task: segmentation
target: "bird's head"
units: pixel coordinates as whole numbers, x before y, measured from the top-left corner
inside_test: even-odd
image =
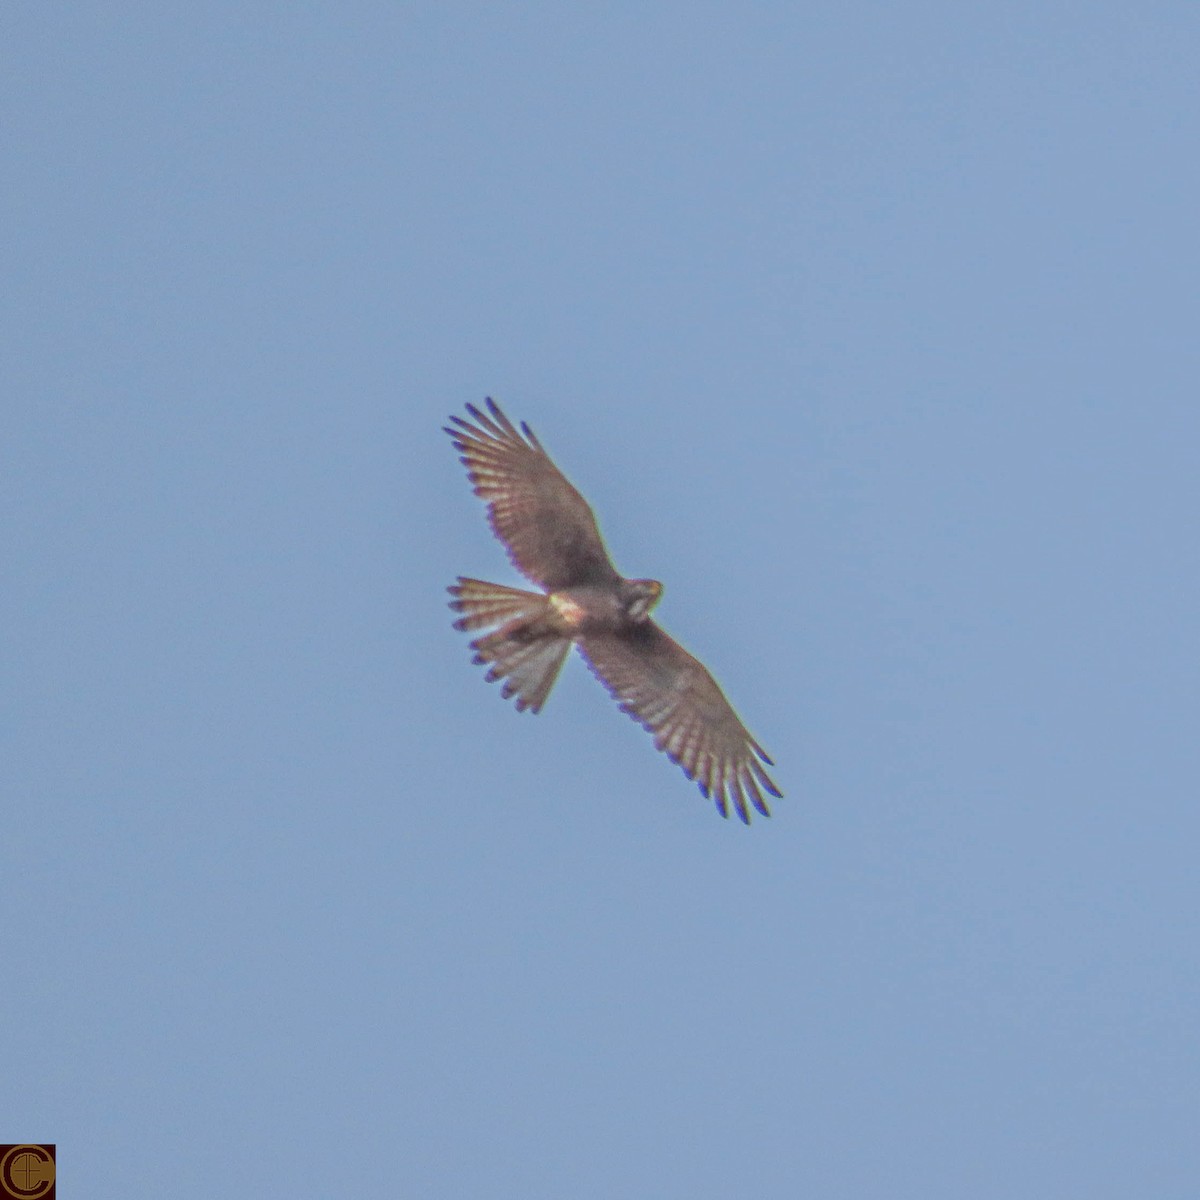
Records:
[[[625,580],[622,599],[624,609],[629,619],[636,623],[641,623],[648,619],[651,609],[658,603],[663,591],[663,585],[655,579]]]

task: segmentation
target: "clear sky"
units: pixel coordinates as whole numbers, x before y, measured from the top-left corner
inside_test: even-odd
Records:
[[[1188,1199],[1200,1194],[1198,511],[1200,422],[1200,12],[1191,4],[239,4],[7,4],[0,15],[0,306],[0,963],[0,1138],[58,1142],[64,1195],[593,1198]],[[443,591],[459,572],[516,583],[440,426],[489,393],[526,422],[593,503],[619,568],[666,582],[660,622],[706,661],[779,767],[774,819],[725,822],[572,658],[542,715],[518,715],[471,664]]]

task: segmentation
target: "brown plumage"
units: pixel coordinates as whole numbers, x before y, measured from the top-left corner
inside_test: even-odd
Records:
[[[447,428],[477,494],[487,503],[490,526],[518,570],[545,591],[536,593],[462,577],[450,588],[452,609],[463,614],[454,626],[460,630],[493,629],[472,643],[476,664],[489,664],[488,681],[503,680],[501,693],[521,710],[540,711],[574,642],[591,669],[625,711],[653,735],[656,747],[666,753],[728,817],[730,803],[743,822],[749,823],[749,805],[770,816],[763,794],[782,795],[761,765],[772,761],[748,732],[707,669],[654,623],[648,614],[663,592],[658,581],[625,579],[613,568],[590,506],[553,463],[526,423],[516,428],[490,398],[486,412],[467,404],[472,421],[452,416],[455,428]]]

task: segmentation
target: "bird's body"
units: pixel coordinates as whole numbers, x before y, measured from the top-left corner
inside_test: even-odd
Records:
[[[523,424],[520,433],[489,398],[487,414],[468,404],[474,424],[456,416],[451,434],[477,494],[487,502],[490,525],[517,568],[545,591],[538,593],[462,577],[451,588],[451,607],[463,615],[455,623],[460,630],[493,629],[472,643],[476,663],[489,665],[488,680],[503,680],[502,694],[521,710],[540,711],[572,644],[577,645],[589,666],[624,710],[655,736],[655,742],[727,814],[730,800],[743,821],[749,823],[748,801],[764,815],[770,814],[762,794],[781,795],[760,764],[772,762],[748,733],[709,672],[649,618],[664,589],[659,581],[623,578],[611,563],[589,505],[548,457],[529,427]]]
[[[549,593],[548,600],[551,608],[560,620],[563,632],[574,637],[628,628],[644,619],[661,594],[661,585],[651,580],[622,580],[617,589],[586,584]]]

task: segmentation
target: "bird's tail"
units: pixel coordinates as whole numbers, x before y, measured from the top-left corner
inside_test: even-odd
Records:
[[[539,712],[555,681],[571,645],[571,639],[562,635],[549,620],[551,604],[545,595],[478,580],[461,577],[447,589],[453,595],[449,607],[463,614],[454,624],[457,630],[471,630],[495,626],[499,628],[471,643],[476,664],[491,664],[486,676],[488,682],[503,679],[502,694],[505,698],[514,696],[517,709]]]

